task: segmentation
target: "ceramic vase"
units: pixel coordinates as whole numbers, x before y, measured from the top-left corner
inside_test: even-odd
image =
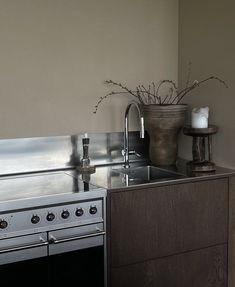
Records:
[[[185,122],[186,115],[188,106],[183,104],[175,105],[165,105],[152,104],[143,106],[145,123],[145,129],[148,133],[150,138],[149,155],[151,162],[156,165],[164,166],[175,165],[177,159],[178,147],[178,135]]]

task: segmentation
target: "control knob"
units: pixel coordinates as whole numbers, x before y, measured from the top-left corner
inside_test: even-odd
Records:
[[[37,215],[33,215],[31,219],[31,223],[34,224],[36,224],[40,222],[40,217]]]
[[[77,217],[78,216],[79,217],[83,215],[84,214],[84,210],[81,208],[77,208],[75,213]]]
[[[55,214],[51,212],[50,211],[47,215],[46,219],[48,219],[46,220],[50,222],[53,221],[55,218]]]
[[[69,211],[68,210],[64,210],[61,214],[61,216],[63,219],[67,219],[70,215]]]
[[[97,207],[95,206],[91,206],[89,212],[92,216],[93,215],[97,213]]]
[[[6,220],[0,220],[0,229],[4,229],[7,228],[8,224]]]

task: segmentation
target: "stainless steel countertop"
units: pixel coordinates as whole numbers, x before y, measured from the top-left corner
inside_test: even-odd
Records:
[[[64,203],[76,200],[85,200],[102,196],[107,192],[105,190],[81,180],[75,174],[73,170],[69,171],[67,171],[32,173],[0,177],[0,213],[10,209],[12,210],[16,208],[24,208],[49,204]]]
[[[68,193],[78,192],[81,188],[75,183],[75,179],[68,175],[63,172],[50,173],[45,173],[15,176],[3,177],[0,180],[0,201],[16,200],[37,197],[55,195],[55,194]]]
[[[222,177],[231,175],[235,174],[234,170],[216,166],[216,171],[212,172],[206,172],[202,173],[192,174],[187,170],[187,161],[183,159],[178,159],[176,166],[164,167],[164,169],[176,172],[182,175],[181,177],[173,179],[167,180],[161,180],[152,182],[136,181],[129,180],[125,175],[114,171],[123,167],[122,165],[117,165],[97,167],[95,173],[82,178],[82,175],[79,175],[80,179],[82,179],[87,182],[98,187],[101,187],[109,190],[122,188],[133,187],[142,186],[140,187],[149,186],[153,186],[161,184],[172,183],[186,182],[194,180],[210,178],[215,177]],[[74,170],[73,174],[74,176],[77,174]],[[136,163],[135,166],[141,166]],[[134,166],[134,164],[131,165]]]
[[[152,186],[166,184],[170,184],[195,180],[199,178],[207,178],[228,176],[235,173],[235,171],[227,168],[217,167],[216,171],[212,173],[202,173],[195,176],[188,174],[186,162],[185,160],[178,160],[176,167],[166,167],[164,168],[182,174],[181,178],[151,182],[144,182],[128,180],[123,174],[117,172],[116,170],[122,168],[122,165],[113,165],[96,167],[96,173],[89,175],[84,175],[78,174],[75,168],[68,170],[53,172],[28,173],[19,175],[5,176],[0,177],[0,213],[5,210],[23,207],[38,206],[46,204],[55,204],[59,202],[66,202],[76,200],[85,200],[102,196],[106,193],[106,190],[113,190],[122,188]],[[140,166],[140,163],[132,163],[132,166]]]

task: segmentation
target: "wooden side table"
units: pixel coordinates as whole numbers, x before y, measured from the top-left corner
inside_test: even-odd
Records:
[[[218,127],[214,125],[209,125],[208,128],[193,128],[190,126],[185,126],[183,129],[183,133],[188,136],[193,136],[192,151],[193,160],[188,163],[190,167],[191,170],[197,172],[206,172],[215,171],[215,165],[212,161],[212,135],[217,133],[218,131]],[[207,140],[207,152],[206,149],[206,138]]]

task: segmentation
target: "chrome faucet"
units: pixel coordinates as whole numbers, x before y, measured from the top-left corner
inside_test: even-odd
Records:
[[[144,117],[143,110],[141,105],[134,101],[133,101],[128,104],[128,105],[125,112],[124,131],[124,148],[122,152],[122,154],[124,157],[124,166],[125,168],[129,168],[130,167],[129,160],[129,155],[134,155],[132,154],[139,155],[135,152],[137,151],[129,151],[129,114],[130,108],[131,108],[133,104],[137,109],[140,121],[140,138],[144,138]]]

